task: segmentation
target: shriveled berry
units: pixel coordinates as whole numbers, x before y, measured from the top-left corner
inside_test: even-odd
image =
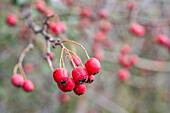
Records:
[[[86,90],[86,86],[84,82],[83,84],[79,84],[78,86],[77,83],[74,89],[74,93],[77,95],[81,95],[84,94]]]
[[[13,26],[17,24],[18,22],[18,18],[15,14],[12,14],[8,15],[6,19],[6,23],[10,26]]]
[[[24,82],[24,80],[23,76],[19,74],[16,74],[12,76],[11,79],[12,84],[17,87],[22,86]]]
[[[88,74],[87,70],[83,67],[81,66],[77,66],[79,67],[74,68],[72,72],[72,76],[74,80],[76,83],[77,84],[82,84],[87,81],[88,78]]]
[[[92,83],[95,79],[95,75],[89,75],[88,78],[89,79],[85,82],[88,83]]]
[[[65,84],[66,83],[69,76],[69,73],[67,69],[63,68],[57,68],[53,73],[53,77],[56,82],[60,84]]]
[[[130,31],[134,34],[140,37],[144,36],[146,31],[145,32],[145,28],[141,25],[136,23],[132,23],[130,26]]]
[[[30,80],[25,80],[23,84],[23,87],[24,91],[29,92],[33,90],[34,90],[34,85],[32,81]]]
[[[130,76],[129,71],[126,69],[122,69],[118,71],[118,78],[123,81],[124,81],[124,82],[128,80]]]
[[[94,75],[98,73],[101,69],[101,64],[100,63],[96,58],[92,57],[93,58],[88,59],[86,63],[85,62],[85,66],[87,70],[89,75]]]

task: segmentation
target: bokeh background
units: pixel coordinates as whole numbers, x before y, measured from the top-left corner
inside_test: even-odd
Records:
[[[87,84],[87,89],[84,95],[78,96],[74,94],[74,92],[63,94],[57,86],[53,79],[52,74],[44,57],[44,52],[42,51],[42,47],[45,41],[42,35],[36,35],[29,29],[21,15],[23,5],[27,4],[31,5],[32,16],[38,25],[42,24],[44,16],[36,10],[34,4],[35,0],[0,0],[0,81],[0,113],[169,113],[170,109],[170,65],[169,52],[168,48],[161,45],[152,40],[153,35],[160,33],[170,36],[169,30],[170,20],[170,0],[134,0],[135,4],[133,11],[128,8],[129,0],[72,0],[73,4],[66,4],[67,0],[45,0],[48,6],[54,9],[62,21],[66,24],[67,28],[64,34],[71,40],[81,43],[87,50],[90,56],[96,56],[101,62],[102,68],[100,73],[96,77],[95,81],[91,84]],[[22,50],[26,47],[31,36],[36,38],[41,44],[34,42],[34,49],[27,54],[23,63],[28,78],[32,80],[35,86],[35,90],[28,93],[24,92],[22,88],[16,88],[11,83],[11,77],[13,74],[13,69],[18,60]],[[130,44],[131,50],[130,54],[136,54],[139,58],[138,63],[128,69],[131,77],[123,83],[117,76],[118,71],[123,68],[118,60],[120,53],[123,44]],[[107,23],[111,26],[104,41],[100,42],[101,44],[99,53],[94,54],[93,46],[99,48],[93,44],[97,43],[94,38],[96,33],[100,30],[103,22]],[[146,30],[145,36],[139,37],[129,32],[129,25],[134,21],[144,26]],[[17,15],[19,20],[18,24],[12,28],[5,23],[6,16],[12,13]],[[80,11],[81,7],[89,8],[92,13],[92,17],[84,19],[80,17]],[[61,49],[62,48],[58,47],[52,50],[55,55],[53,62],[54,67],[57,69],[60,55]],[[108,19],[100,19],[97,15],[101,8],[108,11]],[[77,53],[85,64],[87,59],[82,50],[77,45],[76,47]],[[66,67],[71,75],[72,68],[68,59],[66,62]]]

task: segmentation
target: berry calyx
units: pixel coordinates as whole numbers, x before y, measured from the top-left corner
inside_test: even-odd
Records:
[[[76,83],[77,84],[82,84],[87,81],[88,78],[88,74],[87,70],[83,67],[81,66],[77,66],[79,67],[74,68],[72,72],[72,76],[74,80]]]
[[[89,75],[88,78],[89,79],[85,82],[88,83],[92,83],[95,79],[95,75]]]
[[[88,59],[86,63],[85,62],[85,66],[89,75],[94,75],[98,73],[101,69],[101,64],[100,63],[96,58],[92,57],[93,58]]]
[[[23,85],[24,81],[24,80],[23,76],[19,74],[16,74],[11,77],[11,81],[14,86],[19,87]]]
[[[13,26],[17,24],[18,22],[18,18],[15,14],[12,14],[8,15],[6,19],[6,23],[10,26]]]
[[[53,77],[56,82],[60,84],[65,84],[66,83],[69,76],[69,73],[67,69],[63,68],[57,68],[53,73]]]
[[[64,89],[66,92],[71,91],[75,88],[75,83],[73,79],[74,78],[69,77],[66,84],[64,84]]]
[[[81,95],[84,94],[85,90],[86,92],[86,86],[84,82],[83,84],[79,84],[78,86],[77,83],[74,89],[73,89],[75,94],[77,95]]]
[[[23,87],[24,91],[29,92],[33,90],[34,90],[34,85],[32,81],[30,80],[25,80],[23,84]]]

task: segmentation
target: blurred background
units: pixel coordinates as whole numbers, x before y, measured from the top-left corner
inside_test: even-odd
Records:
[[[170,60],[169,56],[170,46],[170,42],[168,36],[170,36],[170,0],[135,0],[131,1],[127,0],[44,0],[47,6],[47,11],[42,13],[36,9],[36,4],[35,0],[0,0],[0,86],[0,113],[169,113],[170,109]],[[35,35],[22,17],[22,10],[25,5],[29,6],[31,10],[31,15],[34,21],[37,25],[41,26],[46,15],[53,12],[58,15],[61,21],[66,25],[66,29],[63,34],[68,37],[68,39],[76,41],[82,44],[87,50],[90,56],[96,57],[101,63],[102,68],[99,74],[97,74],[94,82],[86,85],[87,87],[86,92],[80,96],[75,95],[73,91],[68,93],[63,93],[57,86],[53,79],[53,74],[49,67],[47,62],[44,58],[45,52],[42,50],[45,44],[45,40],[41,34]],[[11,83],[11,78],[15,64],[17,64],[21,53],[28,44],[30,37],[34,37],[36,41],[33,41],[34,49],[26,54],[23,63],[24,70],[28,79],[32,80],[35,86],[34,91],[28,93],[23,91],[23,89],[14,87]],[[58,68],[59,59],[61,50],[62,48],[58,47],[50,50],[54,53],[53,63],[54,68]],[[7,16],[12,13],[18,17],[18,23],[14,26],[9,26],[6,20]],[[74,49],[81,58],[84,64],[87,60],[85,54],[79,46],[75,46],[76,49]],[[65,65],[68,70],[69,70],[70,76],[73,69],[68,59]],[[62,38],[55,35],[51,33],[55,38]]]

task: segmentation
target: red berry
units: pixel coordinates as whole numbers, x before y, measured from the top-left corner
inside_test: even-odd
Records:
[[[61,91],[66,92],[64,88],[64,85],[62,84],[57,83],[58,86]]]
[[[130,75],[128,70],[126,69],[122,69],[118,71],[118,78],[123,81],[127,81],[129,79]]]
[[[52,51],[49,55],[50,60],[53,60],[54,56],[55,56],[53,52]]]
[[[108,13],[105,9],[101,9],[98,13],[99,17],[102,18],[107,18],[108,14]]]
[[[130,26],[130,31],[134,34],[140,37],[144,36],[146,31],[145,32],[145,28],[143,26],[136,23],[132,23]]]
[[[138,64],[137,63],[139,59],[137,55],[133,55],[131,56],[130,57],[130,61],[132,65]]]
[[[9,26],[13,26],[17,24],[18,22],[18,18],[15,14],[11,14],[7,16],[6,21]]]
[[[95,33],[94,39],[98,41],[102,41],[101,42],[105,40],[106,38],[106,36],[104,32],[100,31],[96,32],[98,33]]]
[[[16,74],[12,76],[11,79],[12,84],[17,87],[22,86],[24,82],[24,80],[23,76],[19,74]]]
[[[53,77],[56,82],[60,84],[65,84],[66,83],[69,76],[69,73],[67,69],[63,68],[57,68],[53,73]]]
[[[81,64],[80,60],[81,62],[81,59],[78,55],[76,58],[75,54],[72,58],[74,63],[75,63],[76,66],[80,66]]]
[[[76,95],[80,95],[84,94],[85,90],[86,92],[86,87],[85,83],[83,84],[81,84],[77,85],[77,83],[74,89],[74,92]]]
[[[34,85],[32,81],[30,80],[25,80],[23,84],[23,88],[26,92],[30,92],[30,91],[34,90]]]
[[[64,83],[64,89],[66,92],[69,91],[73,90],[75,87],[75,83],[73,79],[74,78],[69,77],[66,83],[65,85]]]
[[[129,1],[127,7],[129,10],[133,10],[134,9],[136,5],[135,1]]]
[[[110,22],[108,21],[103,21],[100,26],[100,29],[105,33],[106,33],[111,30],[111,26],[112,27]]]
[[[27,63],[23,65],[25,66],[23,67],[26,73],[31,73],[34,69],[34,65],[31,63]]]
[[[61,22],[58,22],[53,25],[51,25],[51,29],[54,34],[59,34],[65,31],[66,29],[66,28],[65,24]]]
[[[74,68],[72,72],[72,76],[74,80],[76,83],[77,84],[82,84],[87,81],[88,78],[88,74],[87,70],[83,67],[81,66],[77,66],[79,67]]]
[[[98,73],[101,69],[101,65],[99,61],[95,58],[91,57],[93,58],[88,59],[86,63],[85,62],[85,66],[87,70],[89,75],[94,75]]]
[[[66,93],[63,93],[63,92],[59,94],[59,100],[64,103],[66,103],[70,101],[70,95]]]
[[[121,47],[121,52],[122,54],[126,54],[130,52],[131,51],[131,47],[129,45],[125,44]]]
[[[87,79],[86,83],[92,83],[95,79],[95,75],[88,75],[88,81]]]
[[[160,44],[163,45],[167,45],[169,41],[169,39],[166,35],[162,34],[158,34],[156,37],[156,41]]]
[[[88,17],[92,15],[92,13],[90,9],[86,8],[82,8],[80,14],[83,16]]]
[[[129,57],[126,55],[120,55],[119,57],[119,61],[123,67],[128,68],[132,65],[131,64]]]
[[[39,11],[43,11],[46,6],[45,2],[43,1],[36,1],[35,4],[36,9]]]

